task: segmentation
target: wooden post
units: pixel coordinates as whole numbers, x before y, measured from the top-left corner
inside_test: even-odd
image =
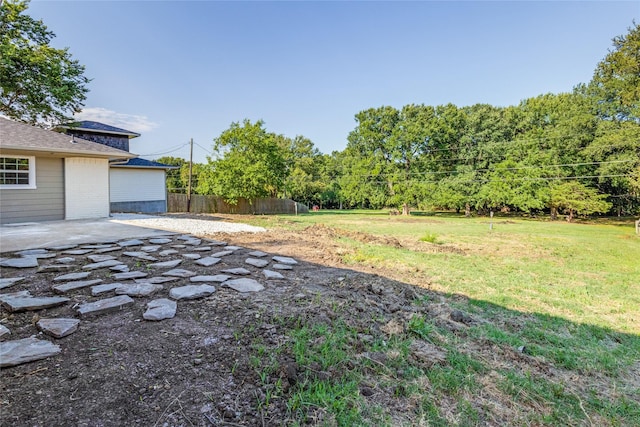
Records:
[[[493,222],[492,222],[494,214],[494,212],[492,211],[490,211],[490,225],[489,230],[492,231],[493,227]]]
[[[635,230],[637,235],[640,235],[640,219],[636,221],[635,222]]]

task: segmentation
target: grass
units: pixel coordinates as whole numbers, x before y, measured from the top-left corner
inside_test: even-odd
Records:
[[[575,224],[516,218],[493,218],[493,231],[489,230],[489,218],[467,218],[447,214],[426,216],[392,217],[382,212],[342,211],[325,211],[306,215],[257,217],[255,222],[268,228],[282,228],[297,230],[316,224],[383,237],[391,236],[400,240],[406,248],[369,244],[342,237],[342,243],[353,251],[343,258],[348,263],[386,267],[400,272],[404,281],[428,276],[431,289],[448,294],[460,294],[522,312],[541,313],[640,335],[640,265],[637,255],[640,251],[640,238],[634,235],[633,222]],[[421,251],[411,247],[424,242],[433,243],[459,250],[435,252]]]
[[[448,304],[482,321],[469,326],[461,335],[436,325],[427,315],[414,313],[400,334],[364,342],[359,340],[358,331],[339,319],[328,325],[295,323],[287,332],[290,341],[278,351],[289,354],[305,372],[286,396],[291,425],[427,425],[431,426],[520,425],[602,425],[625,426],[640,425],[640,381],[629,381],[629,369],[640,369],[640,237],[634,236],[633,222],[556,223],[515,218],[495,218],[490,232],[487,218],[465,218],[449,215],[390,217],[386,214],[355,212],[324,212],[310,215],[261,217],[254,220],[267,228],[301,230],[314,224],[381,237],[393,237],[403,244],[399,248],[345,234],[335,240],[344,250],[343,261],[410,284],[425,286],[447,297]],[[446,354],[442,362],[427,366],[415,362],[410,353],[414,342],[427,342]],[[264,378],[276,370],[273,357],[263,346],[255,345],[256,367]],[[392,399],[391,406],[363,398],[362,386],[368,384]],[[428,306],[434,302],[426,297],[413,303]],[[384,354],[383,363],[363,354]],[[284,395],[275,384],[273,394]],[[393,406],[407,408],[401,415]],[[323,302],[336,310],[335,302]]]

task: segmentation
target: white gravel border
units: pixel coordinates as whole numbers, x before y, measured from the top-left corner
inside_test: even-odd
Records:
[[[212,220],[202,220],[186,218],[174,218],[140,214],[113,214],[108,221],[112,222],[137,226],[190,234],[203,235],[218,233],[255,232],[265,232],[266,229],[246,224]]]

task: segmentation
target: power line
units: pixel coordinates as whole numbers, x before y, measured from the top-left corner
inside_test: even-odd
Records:
[[[610,175],[589,175],[577,176],[555,177],[517,177],[506,179],[481,179],[475,178],[467,179],[463,179],[457,182],[464,183],[482,183],[501,182],[526,181],[555,181],[568,180],[587,179],[625,177],[629,177],[634,176],[631,174],[614,174]],[[406,180],[400,183],[395,183],[393,184],[412,183],[416,182],[425,184],[434,183],[439,183],[442,181],[434,180],[420,180],[413,178],[412,179]],[[368,181],[367,184],[373,184],[388,185],[387,181],[375,180],[377,181]]]
[[[185,144],[178,146],[167,151],[154,153],[144,154],[139,154],[139,156],[143,156],[146,157],[159,155],[168,154],[179,150],[188,145],[189,145],[189,143],[185,143]]]

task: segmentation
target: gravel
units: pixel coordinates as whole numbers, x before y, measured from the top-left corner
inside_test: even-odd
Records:
[[[216,233],[257,232],[265,232],[267,229],[240,223],[235,223],[216,220],[204,220],[184,218],[173,218],[139,214],[112,214],[112,222],[132,225],[176,232],[193,234],[198,235],[204,235]]]

